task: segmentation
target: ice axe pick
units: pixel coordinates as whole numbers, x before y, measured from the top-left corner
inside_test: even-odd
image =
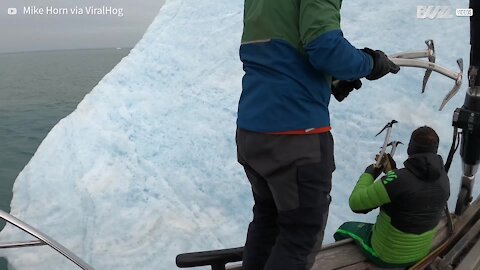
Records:
[[[380,152],[379,157],[376,162],[375,166],[376,168],[380,168],[380,167],[384,153],[385,154],[391,134],[392,129],[394,124],[398,123],[398,121],[394,120],[390,121],[392,122],[387,123],[383,129],[378,133],[375,135],[377,136],[381,134],[382,132],[386,130],[387,131],[383,146]]]
[[[392,147],[390,154],[393,157],[395,153],[398,146],[398,145],[402,144],[403,146],[403,143],[399,141],[393,141],[389,143],[388,143],[387,147],[390,146]]]

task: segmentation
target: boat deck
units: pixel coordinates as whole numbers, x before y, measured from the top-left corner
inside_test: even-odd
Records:
[[[433,264],[437,265],[430,269],[454,269],[469,270],[480,269],[480,223],[479,219],[480,215],[480,199],[477,199],[465,212],[462,216],[458,217],[452,215],[454,226],[453,236],[458,242],[450,248],[447,254],[441,258],[437,258]],[[351,239],[347,239],[331,244],[325,245],[317,256],[312,270],[324,270],[328,269],[349,270],[376,270],[387,269],[378,267],[370,263]],[[445,216],[438,226],[438,232],[434,242],[433,249],[435,249],[444,243],[449,235]],[[241,270],[241,263],[227,265],[226,269],[231,270]],[[448,265],[442,266],[442,260],[444,265],[447,258],[449,260]],[[452,262],[456,267],[451,268]]]

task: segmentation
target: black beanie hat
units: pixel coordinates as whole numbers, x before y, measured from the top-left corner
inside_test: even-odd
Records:
[[[439,145],[439,138],[436,132],[431,128],[427,126],[424,126],[417,129],[412,133],[408,147],[407,151],[408,155],[412,155],[420,153],[437,153]]]

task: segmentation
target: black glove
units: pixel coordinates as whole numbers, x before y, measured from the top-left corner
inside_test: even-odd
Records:
[[[375,51],[369,48],[365,48],[361,50],[368,54],[373,58],[374,64],[372,71],[371,71],[370,75],[369,75],[365,77],[369,80],[376,80],[388,74],[388,73],[392,73],[395,74],[399,72],[400,68],[400,67],[395,64],[391,61],[389,59],[387,55],[383,52],[379,50]]]
[[[360,89],[362,85],[362,82],[358,79],[359,80],[350,81],[346,81],[342,80],[338,81],[334,80],[332,84],[332,93],[336,99],[340,102],[344,100],[349,94],[354,89]]]
[[[365,173],[371,174],[372,175],[374,179],[378,178],[382,172],[383,168],[384,167],[376,168],[374,163],[365,169]]]

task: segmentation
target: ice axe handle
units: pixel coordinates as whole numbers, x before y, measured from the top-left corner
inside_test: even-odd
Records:
[[[392,129],[394,124],[399,123],[395,120],[392,120],[392,121],[386,124],[385,126],[376,136],[380,135],[384,130],[387,130],[387,133],[382,147],[380,152],[380,156],[383,157],[383,156],[386,152],[386,150],[390,137]],[[380,168],[381,164],[381,159],[378,159],[375,165],[376,168]]]

